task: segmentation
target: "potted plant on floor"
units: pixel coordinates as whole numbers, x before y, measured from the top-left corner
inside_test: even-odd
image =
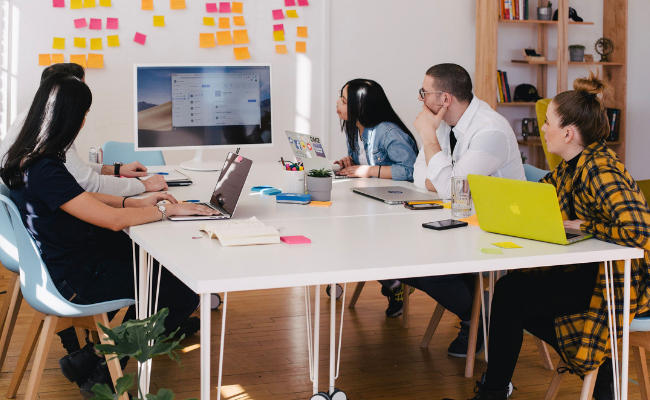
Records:
[[[575,62],[583,62],[585,46],[581,45],[570,45],[569,48],[570,61]]]
[[[549,1],[546,7],[539,7],[537,8],[537,12],[538,20],[545,20],[550,21],[552,18],[552,3],[553,2]]]
[[[311,169],[307,175],[307,193],[311,195],[312,201],[328,201],[331,199],[332,183],[331,171],[328,169]]]

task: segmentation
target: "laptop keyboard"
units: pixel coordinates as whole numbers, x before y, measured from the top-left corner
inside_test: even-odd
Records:
[[[221,215],[225,214],[224,210],[223,210],[219,207],[214,206],[212,203],[196,203],[199,205],[205,206],[212,209],[218,211]]]
[[[579,234],[566,233],[566,238],[567,240],[580,236]]]

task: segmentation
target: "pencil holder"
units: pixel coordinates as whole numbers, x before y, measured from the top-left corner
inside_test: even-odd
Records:
[[[294,193],[305,194],[305,171],[284,171],[285,182],[282,191],[285,193]]]

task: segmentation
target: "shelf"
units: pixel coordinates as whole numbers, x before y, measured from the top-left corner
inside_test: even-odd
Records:
[[[526,102],[514,101],[512,102],[499,102],[498,101],[497,106],[505,106],[509,107],[516,106],[523,106],[534,107],[536,104],[536,102]]]
[[[626,65],[624,63],[616,62],[571,62],[571,61],[567,64],[572,65],[594,65],[613,66],[622,66]]]
[[[557,64],[557,60],[538,61],[518,60],[511,60],[511,62],[516,63],[522,64],[541,65],[548,65]]]
[[[499,19],[500,24],[501,23],[513,23],[536,24],[542,24],[557,25],[558,21],[553,21],[531,20],[507,20]],[[569,21],[570,26],[571,25],[594,25],[594,23],[592,22],[579,22]]]

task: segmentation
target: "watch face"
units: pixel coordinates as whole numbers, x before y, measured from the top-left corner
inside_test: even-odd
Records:
[[[163,212],[167,211],[166,210],[166,207],[163,205],[158,205],[159,210]]]

